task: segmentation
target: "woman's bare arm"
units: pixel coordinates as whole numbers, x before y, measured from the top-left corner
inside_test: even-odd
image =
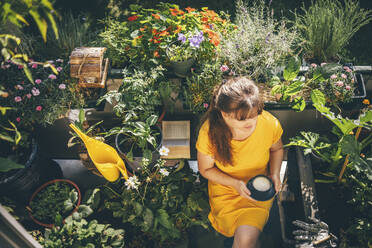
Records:
[[[281,139],[279,139],[276,143],[271,146],[270,151],[270,158],[269,162],[270,168],[270,176],[274,183],[276,192],[280,190],[281,185],[280,178],[280,170],[283,159],[284,149],[283,150],[283,145]]]
[[[219,169],[215,166],[214,159],[210,156],[202,153],[198,151],[197,154],[199,171],[202,176],[211,181],[222,185],[229,186],[230,186],[237,190],[238,193],[243,197],[250,199],[254,201],[250,196],[250,192],[247,188],[245,184],[246,183],[242,181],[232,177],[224,173]]]

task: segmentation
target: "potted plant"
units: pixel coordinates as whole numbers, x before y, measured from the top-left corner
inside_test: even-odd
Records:
[[[59,215],[64,219],[75,211],[76,211],[79,205],[80,205],[81,197],[80,189],[78,187],[75,183],[69,180],[65,179],[55,179],[47,182],[38,188],[33,194],[30,199],[27,209],[29,211],[31,219],[36,223],[45,227],[51,227],[54,225],[56,216]]]
[[[236,1],[236,29],[229,33],[221,39],[221,43],[218,50],[218,55],[224,65],[231,70],[233,74],[247,76],[258,82],[265,81],[270,73],[270,71],[281,65],[289,55],[292,55],[293,49],[297,39],[297,31],[293,28],[288,28],[287,22],[283,20],[279,21],[275,19],[270,9],[265,5],[264,1],[257,1],[251,8],[241,1]]]
[[[78,206],[76,212],[72,215],[69,216],[62,221],[62,217],[58,214],[56,224],[52,227],[46,229],[43,237],[38,237],[37,239],[45,248],[62,247],[94,247],[98,245],[101,247],[107,247],[120,248],[124,247],[124,235],[125,231],[122,229],[115,229],[109,224],[101,224],[98,220],[90,218],[93,213],[97,211],[102,202],[101,199],[100,189],[97,188],[88,190],[83,199],[82,204]]]
[[[132,232],[137,232],[138,237],[142,237],[142,241],[147,239],[149,243],[140,245],[144,247],[174,247],[177,241],[179,244],[180,239],[186,237],[187,230],[196,226],[201,226],[208,229],[208,223],[207,216],[209,212],[209,208],[207,198],[206,180],[197,181],[197,177],[188,166],[185,166],[183,161],[175,167],[167,167],[164,160],[158,160],[154,166],[148,166],[148,161],[143,159],[143,169],[137,172],[125,182],[122,181],[104,188],[107,200],[105,204],[105,208],[112,212],[113,216],[120,219],[123,224],[127,225]],[[133,236],[128,243],[131,248],[131,243],[140,242]]]
[[[304,58],[307,63],[315,63],[319,64],[323,62],[339,62],[341,57],[341,53],[355,33],[362,27],[372,21],[371,10],[364,9],[360,8],[358,1],[346,0],[342,2],[337,0],[326,0],[324,1],[315,1],[306,9],[304,4],[301,9],[301,14],[295,13],[295,25],[299,31],[302,51],[304,55]]]
[[[155,8],[144,8],[139,5],[130,5],[130,12],[123,12],[124,15],[112,17],[107,19],[107,29],[100,34],[106,47],[108,47],[108,53],[112,60],[114,65],[121,65],[125,62],[129,62],[135,66],[143,65],[147,68],[151,68],[159,64],[167,64],[169,60],[166,55],[168,46],[179,39],[180,33],[189,38],[196,35],[196,32],[202,32],[199,39],[192,39],[196,43],[203,38],[204,39],[197,55],[197,60],[208,60],[216,54],[214,50],[218,47],[221,36],[232,30],[233,26],[229,20],[229,16],[223,13],[218,14],[212,10],[205,7],[200,10],[188,7],[183,10],[177,4],[163,3],[158,3]]]
[[[136,121],[138,122],[129,122],[125,123],[119,128],[113,128],[108,132],[107,136],[115,135],[115,144],[116,148],[119,152],[124,158],[129,166],[132,172],[141,168],[141,161],[146,158],[152,164],[158,159],[160,158],[160,149],[162,145],[162,140],[161,129],[156,125],[158,117],[154,115],[147,118],[144,122]]]
[[[27,77],[23,74],[23,70],[22,66],[17,65],[10,61],[6,61],[1,69],[1,79],[7,95],[0,98],[0,106],[10,106],[5,113],[1,113],[2,117],[0,120],[1,157],[2,157],[1,167],[5,166],[10,163],[9,160],[21,164],[26,165],[24,169],[12,170],[9,175],[2,174],[2,187],[5,191],[18,192],[22,195],[28,195],[38,186],[48,179],[59,177],[62,173],[58,166],[46,156],[40,152],[41,148],[38,139],[42,134],[41,127],[51,124],[66,113],[70,106],[74,104],[79,105],[81,99],[76,93],[76,82],[69,80],[68,71],[68,67],[62,60],[58,59],[55,61],[49,61],[45,64],[34,62],[30,62],[27,66],[34,78],[33,82],[28,81]],[[15,183],[12,187],[11,181]],[[18,199],[25,199],[24,196]],[[57,100],[58,104],[54,104]]]
[[[370,221],[371,213],[366,208],[371,195],[370,189],[368,187],[372,181],[372,164],[370,164],[372,136],[370,132],[372,125],[372,112],[369,107],[362,109],[358,118],[354,119],[345,118],[340,114],[336,116],[329,108],[324,106],[325,102],[324,95],[319,91],[315,91],[316,96],[313,97],[314,107],[334,124],[333,132],[321,135],[309,132],[302,132],[301,135],[291,139],[291,141],[287,146],[295,145],[303,147],[305,154],[312,154],[310,166],[314,169],[315,187],[319,201],[319,215],[327,222],[337,235],[342,237],[340,247],[360,247],[368,246],[371,242],[370,236],[365,234],[370,230]],[[344,218],[338,218],[341,213]],[[367,132],[361,132],[364,128]]]

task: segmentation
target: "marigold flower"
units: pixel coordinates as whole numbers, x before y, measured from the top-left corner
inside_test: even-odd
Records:
[[[196,10],[195,8],[188,7],[184,9],[187,11],[188,11],[188,13],[192,12]]]
[[[134,21],[138,19],[138,16],[137,15],[133,15],[133,16],[128,17],[128,21]]]
[[[160,16],[157,14],[153,14],[152,12],[152,16],[156,19],[160,19]]]
[[[370,101],[368,99],[364,99],[363,102],[363,104],[368,105],[370,104]]]

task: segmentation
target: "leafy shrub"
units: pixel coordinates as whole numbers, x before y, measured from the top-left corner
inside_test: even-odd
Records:
[[[113,185],[106,190],[108,199],[105,204],[106,208],[112,211],[114,217],[121,219],[123,223],[130,223],[134,227],[142,231],[145,236],[150,236],[154,243],[154,247],[162,247],[166,243],[171,244],[185,235],[186,230],[194,225],[200,225],[208,229],[208,221],[207,217],[209,210],[206,182],[199,183],[195,182],[197,178],[188,167],[184,167],[183,160],[177,168],[164,167],[165,161],[159,160],[155,166],[151,167],[148,166],[149,160],[143,160],[143,169],[130,178],[123,185],[121,181],[117,185]]]
[[[219,56],[234,73],[240,75],[246,75],[251,77],[256,80],[261,78],[267,74],[270,68],[280,65],[291,52],[297,37],[296,29],[286,27],[286,20],[278,21],[274,19],[273,14],[263,1],[258,1],[250,8],[240,0],[236,4],[236,22],[237,29],[225,38],[221,38],[221,43],[218,51]]]

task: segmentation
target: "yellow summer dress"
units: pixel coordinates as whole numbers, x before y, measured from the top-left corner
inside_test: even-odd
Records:
[[[215,160],[215,165],[223,172],[235,178],[248,182],[249,179],[259,174],[268,174],[269,150],[271,146],[279,140],[283,132],[282,128],[278,120],[268,112],[264,111],[258,117],[256,127],[253,133],[247,138],[241,141],[235,140],[231,141],[233,165],[224,165]],[[233,236],[236,228],[242,225],[248,225],[257,227],[261,231],[266,223],[273,200],[258,202],[253,202],[240,196],[234,188],[209,181],[208,183],[209,199],[211,211],[208,217],[213,227],[222,234],[228,237]],[[208,121],[201,126],[196,146],[197,150],[202,153],[214,157],[214,150],[209,140],[208,133],[209,125]]]

